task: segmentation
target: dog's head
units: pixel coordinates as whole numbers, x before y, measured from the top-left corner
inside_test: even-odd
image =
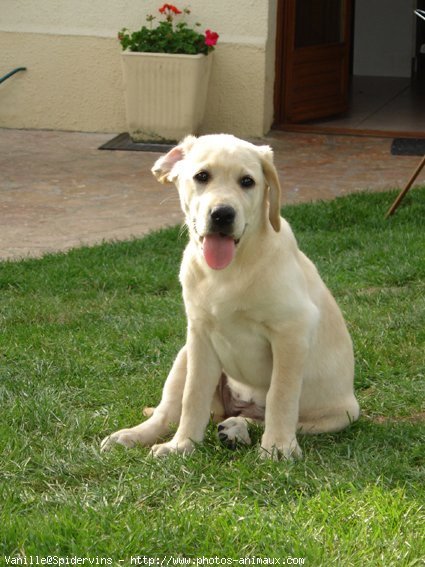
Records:
[[[174,183],[178,188],[181,204],[192,239],[198,243],[209,266],[215,269],[223,269],[232,261],[240,241],[251,233],[264,229],[265,224],[270,224],[277,233],[280,229],[280,187],[277,173],[273,164],[273,153],[269,146],[257,146],[230,135],[219,134],[199,137],[189,136],[154,164],[152,171],[159,181]]]

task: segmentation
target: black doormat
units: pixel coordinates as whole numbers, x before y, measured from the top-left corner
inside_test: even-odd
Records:
[[[100,150],[111,150],[134,151],[156,152],[161,153],[167,152],[173,148],[175,144],[158,143],[150,142],[143,143],[141,142],[134,142],[130,137],[128,133],[122,133],[99,147]]]
[[[419,156],[425,155],[425,138],[395,138],[392,143],[391,148],[391,154],[394,155]]]

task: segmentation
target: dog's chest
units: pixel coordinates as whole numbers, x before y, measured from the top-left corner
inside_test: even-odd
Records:
[[[211,327],[210,336],[213,346],[221,362],[223,369],[229,376],[242,383],[256,387],[269,386],[272,369],[272,356],[270,343],[261,324],[249,318],[245,313],[236,312],[228,316],[215,319]]]
[[[276,315],[275,308],[271,316],[267,295],[261,291],[261,286],[235,285],[235,281],[226,280],[222,278],[219,285],[214,285],[211,281],[205,280],[198,281],[197,286],[184,287],[184,296],[188,318],[208,335],[225,372],[237,381],[251,386],[268,388],[272,370],[272,358],[270,341],[267,326],[269,315],[273,319]]]

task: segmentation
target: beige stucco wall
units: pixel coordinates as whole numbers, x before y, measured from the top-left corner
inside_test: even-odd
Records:
[[[124,27],[134,30],[144,24],[146,14],[155,14],[161,3],[153,0],[115,0],[109,3],[102,0],[76,0],[72,2],[52,0],[1,0],[0,37],[0,76],[18,66],[27,66],[27,72],[20,73],[0,85],[0,127],[116,132],[126,130],[120,61],[120,47],[116,38],[118,30]],[[274,53],[276,0],[196,0],[189,5],[193,13],[188,18],[189,23],[198,21],[221,35],[215,54],[206,113],[203,132],[222,131],[231,132],[241,136],[260,136],[270,129],[273,115]],[[188,6],[176,0],[175,4],[180,7]]]

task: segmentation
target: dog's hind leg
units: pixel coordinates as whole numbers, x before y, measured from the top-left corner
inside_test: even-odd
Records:
[[[264,421],[265,408],[258,405],[252,401],[244,401],[239,397],[235,396],[228,384],[227,376],[223,374],[219,383],[216,394],[220,401],[222,406],[222,420],[216,420],[220,422],[217,427],[219,440],[230,448],[234,449],[238,443],[249,445],[252,443],[248,429],[248,425],[252,423],[260,423]]]
[[[219,424],[217,429],[218,431],[218,437],[223,444],[227,445],[230,449],[235,449],[237,444],[240,443],[247,445],[251,445],[251,440],[248,429],[248,424],[256,421],[242,416],[237,416],[228,418]]]
[[[182,409],[182,400],[187,371],[187,356],[186,347],[183,347],[178,354],[171,369],[164,386],[161,402],[153,411],[151,417],[144,422],[134,427],[120,430],[110,435],[103,440],[101,444],[101,450],[104,451],[109,449],[116,444],[122,445],[128,448],[138,445],[146,446],[150,447],[169,433],[170,425],[179,423]]]
[[[312,415],[300,416],[299,422],[297,428],[300,433],[305,434],[331,433],[340,431],[350,425],[357,420],[360,414],[359,404],[354,396],[339,405],[335,407],[325,409],[321,412],[317,410]]]

